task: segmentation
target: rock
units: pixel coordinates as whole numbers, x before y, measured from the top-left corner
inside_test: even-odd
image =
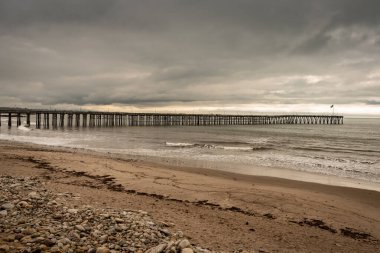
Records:
[[[67,238],[72,241],[76,242],[80,241],[80,235],[76,232],[74,230],[70,231],[67,235]]]
[[[11,203],[6,203],[2,205],[1,208],[6,210],[10,210],[14,208],[14,205]]]
[[[119,223],[123,223],[125,221],[123,219],[119,218],[115,218],[115,222]]]
[[[34,192],[30,192],[28,195],[29,198],[35,199],[39,199],[40,197],[40,196],[37,192],[33,191]]]
[[[109,253],[110,252],[108,248],[104,247],[99,247],[96,249],[96,253]]]
[[[108,236],[106,235],[102,235],[104,236],[99,237],[99,240],[102,245],[104,243],[107,242]]]
[[[58,214],[54,214],[52,217],[53,219],[58,220],[62,219],[63,217],[63,216]]]
[[[7,210],[3,210],[1,211],[0,212],[0,216],[4,216],[2,217],[7,216],[8,213]]]
[[[167,236],[171,236],[171,232],[166,229],[159,229],[159,231],[163,233],[163,234]]]
[[[186,239],[182,240],[181,240],[178,245],[178,247],[177,245],[178,249],[181,249],[179,250],[186,248],[190,246],[190,242]]]
[[[68,253],[69,249],[70,249],[70,245],[65,245],[62,250],[63,252],[67,252]]]
[[[5,236],[4,241],[8,242],[12,242],[16,239],[15,235],[10,235],[6,237]]]
[[[62,251],[56,246],[54,246],[50,248],[49,251],[53,253],[58,253]]]
[[[67,212],[71,214],[77,214],[78,213],[78,209],[68,209]]]
[[[55,200],[51,200],[53,201],[48,202],[48,205],[52,205],[57,206],[58,204]]]
[[[7,245],[0,245],[0,253],[6,253],[10,251],[10,247]]]
[[[173,245],[172,247],[168,247],[165,249],[165,253],[177,253],[177,251],[175,247]]]
[[[52,241],[52,240],[44,238],[43,239],[38,241],[38,243],[51,247],[52,246],[56,244]]]
[[[15,240],[21,240],[23,237],[23,235],[21,234],[16,234],[15,236]]]
[[[59,244],[60,243],[64,245],[70,244],[71,243],[70,239],[66,238],[62,238],[64,239],[59,240]]]
[[[87,252],[88,253],[95,253],[98,251],[94,248],[90,248]]]
[[[47,246],[43,244],[42,244],[38,246],[38,249],[42,250],[40,251],[45,251],[47,248]]]
[[[43,237],[42,236],[41,238],[40,233],[34,233],[30,236],[33,238],[36,238],[33,240],[41,240],[45,238]]]
[[[75,225],[75,228],[80,231],[85,231],[85,228],[81,225]]]
[[[167,244],[165,243],[161,244],[160,244],[152,248],[151,248],[144,253],[160,253],[164,251],[167,246]]]
[[[29,202],[24,201],[21,201],[17,203],[17,206],[23,208],[27,208],[32,206],[28,203]]]
[[[21,232],[25,235],[31,235],[37,232],[36,231],[36,230],[32,228],[27,228],[25,229]]]
[[[276,218],[273,214],[269,213],[267,213],[263,215],[265,217],[269,219],[276,219]]]
[[[23,243],[31,243],[33,241],[30,235],[28,235],[21,238],[23,239],[19,240]]]
[[[194,251],[190,248],[185,248],[181,250],[181,253],[194,253]]]

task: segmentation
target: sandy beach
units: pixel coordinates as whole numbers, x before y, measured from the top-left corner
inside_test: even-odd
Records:
[[[166,165],[162,165],[112,154],[105,154],[75,149],[57,148],[4,141],[0,141],[0,175],[21,176],[36,176],[52,191],[59,193],[66,192],[80,194],[80,199],[75,200],[77,205],[90,205],[96,207],[110,207],[118,209],[146,210],[154,219],[172,224],[171,230],[180,230],[193,242],[216,252],[252,251],[273,252],[378,252],[380,248],[380,192],[353,188],[332,186],[269,177],[249,176],[219,171],[195,168],[182,168]],[[0,244],[5,244],[1,240],[7,235],[1,232]]]

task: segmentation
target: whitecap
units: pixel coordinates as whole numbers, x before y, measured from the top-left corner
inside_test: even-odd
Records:
[[[188,147],[193,146],[196,144],[188,143],[182,143],[178,142],[180,143],[170,142],[165,142],[166,147],[167,146],[174,147]]]
[[[25,131],[30,131],[31,129],[22,125],[21,124],[18,128],[18,130]]]

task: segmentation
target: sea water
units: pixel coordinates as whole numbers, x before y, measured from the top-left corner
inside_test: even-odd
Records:
[[[219,169],[243,174],[271,176],[310,181],[308,177],[323,176],[330,179],[323,183],[335,184],[342,179],[360,183],[367,182],[380,187],[380,118],[345,118],[344,125],[274,125],[230,126],[181,126],[159,127],[101,127],[95,128],[81,127],[77,128],[37,129],[32,125],[29,129],[23,126],[8,128],[4,118],[0,133],[0,140],[10,140],[56,146],[83,148],[103,152],[117,153],[140,158],[182,166],[194,166],[204,168]]]

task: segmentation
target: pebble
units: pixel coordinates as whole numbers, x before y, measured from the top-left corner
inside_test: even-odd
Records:
[[[24,201],[21,201],[17,203],[17,206],[23,208],[31,207],[31,206],[28,202]]]
[[[104,247],[100,247],[96,249],[96,253],[109,253],[110,252],[108,248]]]
[[[77,242],[80,241],[80,235],[75,231],[74,230],[70,231],[67,235],[67,238],[71,241]]]
[[[118,223],[122,223],[125,221],[123,219],[119,218],[115,218],[115,221]]]
[[[99,238],[100,243],[103,243],[107,241],[108,237],[107,235],[104,235],[100,237]]]
[[[39,199],[40,197],[40,196],[37,192],[33,191],[34,192],[30,192],[28,195],[30,198],[35,199]]]
[[[161,244],[160,244],[152,248],[145,252],[146,253],[160,253],[164,251],[167,246],[167,244],[165,243]]]
[[[1,208],[6,210],[10,210],[14,208],[14,205],[11,203],[6,203],[2,205],[1,204]]]
[[[75,225],[75,228],[80,231],[85,231],[85,228],[81,225]]]
[[[9,252],[10,248],[9,246],[5,245],[0,245],[0,253],[3,252]]]
[[[194,253],[194,251],[190,248],[185,248],[181,250],[181,253]]]
[[[178,245],[178,248],[181,249],[188,248],[186,247],[190,246],[190,242],[186,239],[182,240],[181,240]]]
[[[50,248],[50,252],[55,253],[61,252],[61,250],[56,246],[54,246]]]

